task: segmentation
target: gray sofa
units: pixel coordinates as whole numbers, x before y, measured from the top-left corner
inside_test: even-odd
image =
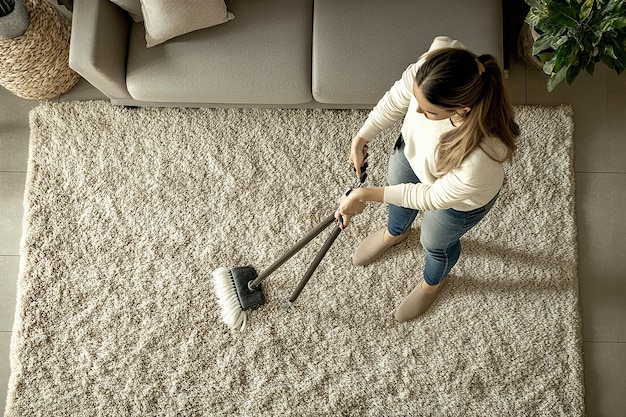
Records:
[[[133,21],[126,12],[108,0],[80,0],[74,4],[69,65],[115,104],[133,106],[222,107],[276,107],[371,108],[409,64],[416,61],[437,35],[445,35],[463,41],[469,49],[479,54],[490,53],[503,62],[502,0],[226,0],[227,7],[236,17],[232,21],[177,37],[152,48],[146,48],[144,25]]]

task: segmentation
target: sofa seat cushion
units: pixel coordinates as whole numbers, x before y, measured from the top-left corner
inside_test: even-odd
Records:
[[[427,51],[435,36],[444,35],[462,41],[469,50],[478,54],[489,53],[496,57],[502,66],[503,48],[502,0],[474,0],[470,2],[454,0],[407,0],[315,0],[314,16],[312,89],[315,100],[328,104],[345,104],[352,103],[375,104],[399,77],[409,64],[416,62],[421,54]]]
[[[131,30],[127,66],[127,87],[130,94],[135,100],[150,102],[175,103],[266,104],[272,105],[281,104],[291,105],[307,103],[312,100],[311,87],[311,60],[313,0],[274,0],[270,2],[254,0],[232,0],[227,3],[229,10],[237,17],[228,23],[183,35],[151,48],[146,48],[144,25],[135,22]]]

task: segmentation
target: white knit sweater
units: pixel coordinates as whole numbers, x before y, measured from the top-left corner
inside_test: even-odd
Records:
[[[418,68],[423,63],[423,57],[404,71],[402,76],[381,99],[371,112],[357,135],[368,141],[404,116],[404,120],[401,131],[405,142],[405,154],[412,168],[420,180],[421,184],[403,184],[385,187],[384,202],[400,206],[422,210],[438,210],[452,208],[461,211],[468,211],[483,206],[495,196],[503,184],[504,174],[502,163],[493,160],[479,147],[473,150],[458,168],[444,175],[438,174],[435,168],[435,150],[442,134],[454,128],[450,120],[430,120],[416,111],[418,103],[413,92],[413,86]],[[436,37],[428,51],[447,47],[465,48],[461,42],[445,37]],[[484,146],[494,151],[496,155],[506,155],[507,147],[497,138],[486,137],[482,139]]]

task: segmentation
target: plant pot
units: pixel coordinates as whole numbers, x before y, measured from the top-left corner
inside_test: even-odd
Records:
[[[22,0],[15,0],[14,10],[7,15],[0,17],[0,39],[12,39],[22,35],[27,29],[29,22],[29,16]]]
[[[0,85],[20,97],[28,99],[49,99],[57,97],[71,89],[79,81],[80,76],[69,67],[70,20],[46,0],[23,0],[29,16],[29,24],[24,34],[12,39],[0,39]]]
[[[518,39],[518,55],[524,59],[524,61],[530,64],[537,69],[543,73],[543,62],[536,56],[532,54],[532,50],[534,42],[540,35],[534,30],[534,28],[527,23],[524,23],[521,29]]]

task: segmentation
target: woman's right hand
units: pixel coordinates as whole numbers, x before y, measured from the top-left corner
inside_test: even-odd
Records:
[[[362,174],[361,169],[364,165],[366,156],[368,151],[368,146],[366,140],[358,136],[355,136],[352,141],[349,162],[352,168],[356,171],[356,175],[358,179],[361,179]]]

